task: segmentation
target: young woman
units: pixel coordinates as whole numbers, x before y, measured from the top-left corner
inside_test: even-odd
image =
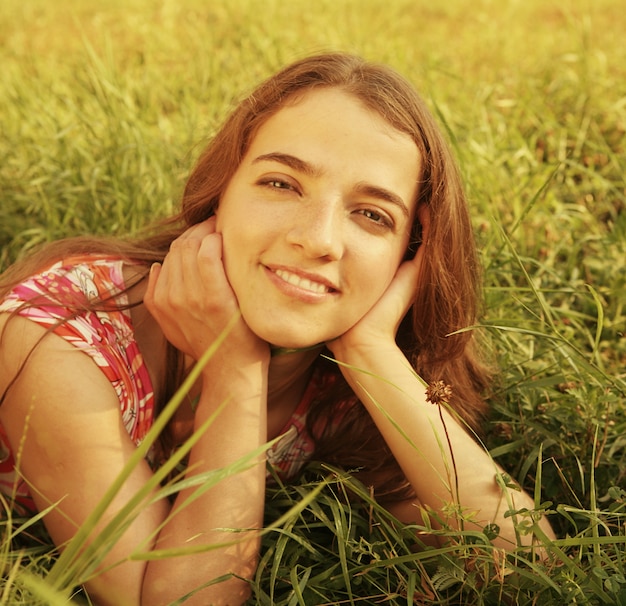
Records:
[[[54,542],[62,548],[101,500],[195,362],[218,338],[223,340],[145,461],[134,470],[95,529],[102,528],[180,444],[213,417],[189,452],[187,476],[227,466],[277,437],[277,444],[244,471],[193,497],[194,487],[146,506],[102,561],[101,572],[86,585],[97,604],[166,604],[221,576],[228,578],[197,591],[188,603],[233,605],[245,601],[258,554],[268,460],[288,480],[312,457],[355,470],[383,504],[403,522],[422,520],[422,506],[450,525],[458,525],[450,502],[473,514],[477,530],[490,523],[499,525],[498,547],[516,547],[514,522],[504,514],[511,508],[534,507],[527,494],[499,487],[496,465],[470,435],[484,411],[483,393],[490,378],[467,327],[476,321],[479,270],[466,203],[455,164],[433,119],[412,87],[391,70],[345,54],[327,54],[298,61],[267,80],[235,109],[200,159],[185,189],[180,214],[161,224],[151,236],[135,241],[76,239],[57,243],[8,270],[1,283],[0,416],[4,454],[2,486],[24,509],[41,510],[54,504],[44,519]],[[134,552],[234,542],[231,546],[173,558],[149,560],[127,559]],[[428,397],[417,374],[440,389]]]

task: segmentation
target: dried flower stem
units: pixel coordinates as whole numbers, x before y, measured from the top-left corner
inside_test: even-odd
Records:
[[[455,493],[454,498],[459,505],[459,483],[456,463],[451,441],[445,420],[444,419],[441,404],[448,404],[452,395],[452,387],[441,380],[431,383],[426,390],[426,401],[438,406],[440,419],[444,428],[444,430],[451,457],[452,466],[454,475]]]

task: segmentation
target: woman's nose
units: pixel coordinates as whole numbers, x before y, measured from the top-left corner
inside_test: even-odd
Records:
[[[332,260],[336,260],[342,256],[341,215],[341,208],[339,204],[327,201],[302,205],[296,212],[293,223],[287,234],[287,239],[290,244],[300,247],[306,255],[312,258],[321,258],[326,257]]]

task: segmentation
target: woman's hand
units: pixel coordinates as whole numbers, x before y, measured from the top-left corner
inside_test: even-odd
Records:
[[[388,288],[370,310],[351,328],[346,333],[326,344],[338,360],[345,361],[345,354],[349,353],[352,348],[359,348],[378,347],[382,344],[390,344],[395,345],[395,338],[399,325],[411,306],[417,289],[419,275],[428,241],[430,218],[429,209],[425,206],[421,206],[417,211],[419,220],[422,225],[422,243],[413,259],[402,262]]]
[[[197,360],[230,324],[230,329],[221,349],[221,360],[229,357],[238,364],[243,360],[269,359],[269,346],[253,333],[242,318],[236,298],[226,276],[222,259],[222,236],[216,232],[216,218],[212,217],[206,221],[191,227],[172,243],[169,251],[162,265],[156,264],[151,268],[147,290],[144,299],[146,307],[158,323],[165,336],[177,349]]]

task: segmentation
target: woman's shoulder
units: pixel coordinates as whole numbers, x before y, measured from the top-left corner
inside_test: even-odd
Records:
[[[117,393],[125,426],[134,440],[140,440],[151,423],[154,403],[154,392],[149,373],[135,337],[135,332],[129,306],[126,268],[129,263],[123,258],[83,255],[60,260],[16,285],[0,304],[0,320],[4,315],[5,323],[9,316],[31,321],[47,332],[51,332],[88,356],[101,370]],[[0,344],[5,351],[12,348],[5,338]]]
[[[29,302],[52,303],[70,308],[87,306],[96,302],[124,296],[127,289],[128,267],[141,267],[119,257],[96,255],[91,254],[63,258],[43,268],[14,285],[0,303],[0,311],[15,311]],[[137,269],[132,273],[137,273]]]

